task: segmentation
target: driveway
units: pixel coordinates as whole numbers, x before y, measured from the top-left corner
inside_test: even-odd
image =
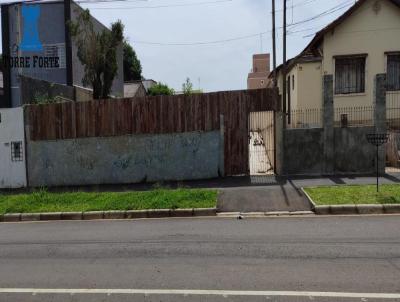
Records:
[[[319,186],[339,185],[376,184],[376,178],[372,176],[352,176],[312,177],[280,177],[272,176],[263,176],[245,177],[241,178],[241,182],[236,178],[236,186],[225,186],[219,189],[220,193],[218,199],[218,203],[217,207],[220,212],[262,212],[285,211],[293,212],[296,211],[311,211],[311,206],[301,189],[302,187]],[[400,183],[400,173],[387,174],[380,178],[380,183],[385,184],[391,184]]]
[[[221,188],[219,194],[217,207],[219,212],[264,212],[287,211],[291,212],[300,211],[311,211],[311,206],[306,197],[299,187],[295,186],[293,182],[289,180],[276,180],[274,176],[261,176],[256,178],[260,182],[262,178],[266,179],[270,179],[270,183],[265,185],[260,185],[240,187],[230,188]]]

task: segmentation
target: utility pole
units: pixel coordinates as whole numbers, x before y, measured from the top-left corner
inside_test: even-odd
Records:
[[[287,86],[286,71],[287,64],[286,63],[286,39],[287,30],[286,26],[287,8],[287,0],[283,0],[283,55],[282,76],[282,93],[283,107],[284,121],[283,125],[285,129],[286,125],[286,116],[287,112],[286,105]]]
[[[276,27],[275,8],[275,0],[272,0],[272,23],[273,21],[272,28],[272,32],[273,38],[272,36],[273,44],[273,82],[275,88],[277,84],[276,61]]]

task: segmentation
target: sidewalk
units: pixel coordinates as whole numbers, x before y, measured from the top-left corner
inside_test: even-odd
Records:
[[[258,176],[249,178],[250,182],[249,186],[219,188],[220,190],[217,207],[219,212],[251,212],[296,211],[311,211],[311,206],[301,190],[302,187],[335,185],[346,184],[350,185],[365,184],[376,184],[376,178],[372,176],[368,176],[364,177],[360,176],[313,177],[303,178],[299,177],[279,178],[272,176]],[[390,174],[385,175],[380,178],[380,183],[387,184],[400,183],[400,173]]]
[[[279,177],[272,175],[264,176],[247,176],[231,177],[207,180],[201,180],[177,182],[166,182],[161,185],[172,188],[182,187],[191,188],[203,188],[216,189],[220,192],[218,199],[217,208],[219,212],[263,212],[286,211],[292,212],[297,211],[311,211],[311,206],[301,190],[302,187],[316,186],[337,185],[346,184],[350,185],[365,184],[375,184],[377,179],[373,176],[361,176],[307,177]],[[144,191],[154,189],[154,184],[130,184],[126,185],[105,185],[70,187],[63,187],[49,188],[49,191],[61,192],[66,191],[94,191],[98,192],[111,191],[115,192],[126,191]],[[380,177],[380,184],[400,184],[400,173],[390,173]],[[16,192],[30,191],[26,189],[22,190],[12,190]]]

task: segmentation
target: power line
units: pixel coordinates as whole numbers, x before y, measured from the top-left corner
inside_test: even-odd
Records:
[[[231,38],[211,41],[191,42],[164,42],[142,41],[132,41],[132,43],[141,44],[151,45],[166,46],[189,46],[204,45],[221,44],[241,40],[257,37],[267,34],[272,33],[272,31],[267,31]],[[348,4],[341,4],[333,7],[319,14],[307,19],[288,25],[288,27],[296,25],[301,24],[315,20],[321,17],[324,17],[333,13],[348,6]],[[305,31],[314,30],[310,28],[311,29],[301,29],[297,31],[291,30],[286,34],[291,35]],[[279,29],[281,29],[284,27],[280,26]]]
[[[234,41],[257,37],[261,35],[264,35],[270,32],[270,31],[267,32],[263,32],[242,36],[228,39],[209,41],[200,42],[180,43],[166,43],[160,42],[140,41],[132,41],[132,43],[141,44],[155,45],[166,46],[190,46],[201,45],[220,44]]]
[[[342,3],[333,7],[329,9],[310,18],[309,18],[299,21],[293,23],[288,25],[288,27],[290,27],[301,24],[316,20],[316,19],[330,15],[345,8],[349,7],[353,5],[353,0],[350,0],[350,4],[348,0],[344,3]]]

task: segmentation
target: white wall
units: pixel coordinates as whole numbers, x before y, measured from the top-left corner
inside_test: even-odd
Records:
[[[0,109],[1,120],[0,125],[0,188],[15,188],[24,187],[27,185],[26,178],[26,170],[24,134],[23,109],[22,106],[17,108]],[[22,142],[22,161],[12,161],[12,149],[11,151],[12,142]]]

